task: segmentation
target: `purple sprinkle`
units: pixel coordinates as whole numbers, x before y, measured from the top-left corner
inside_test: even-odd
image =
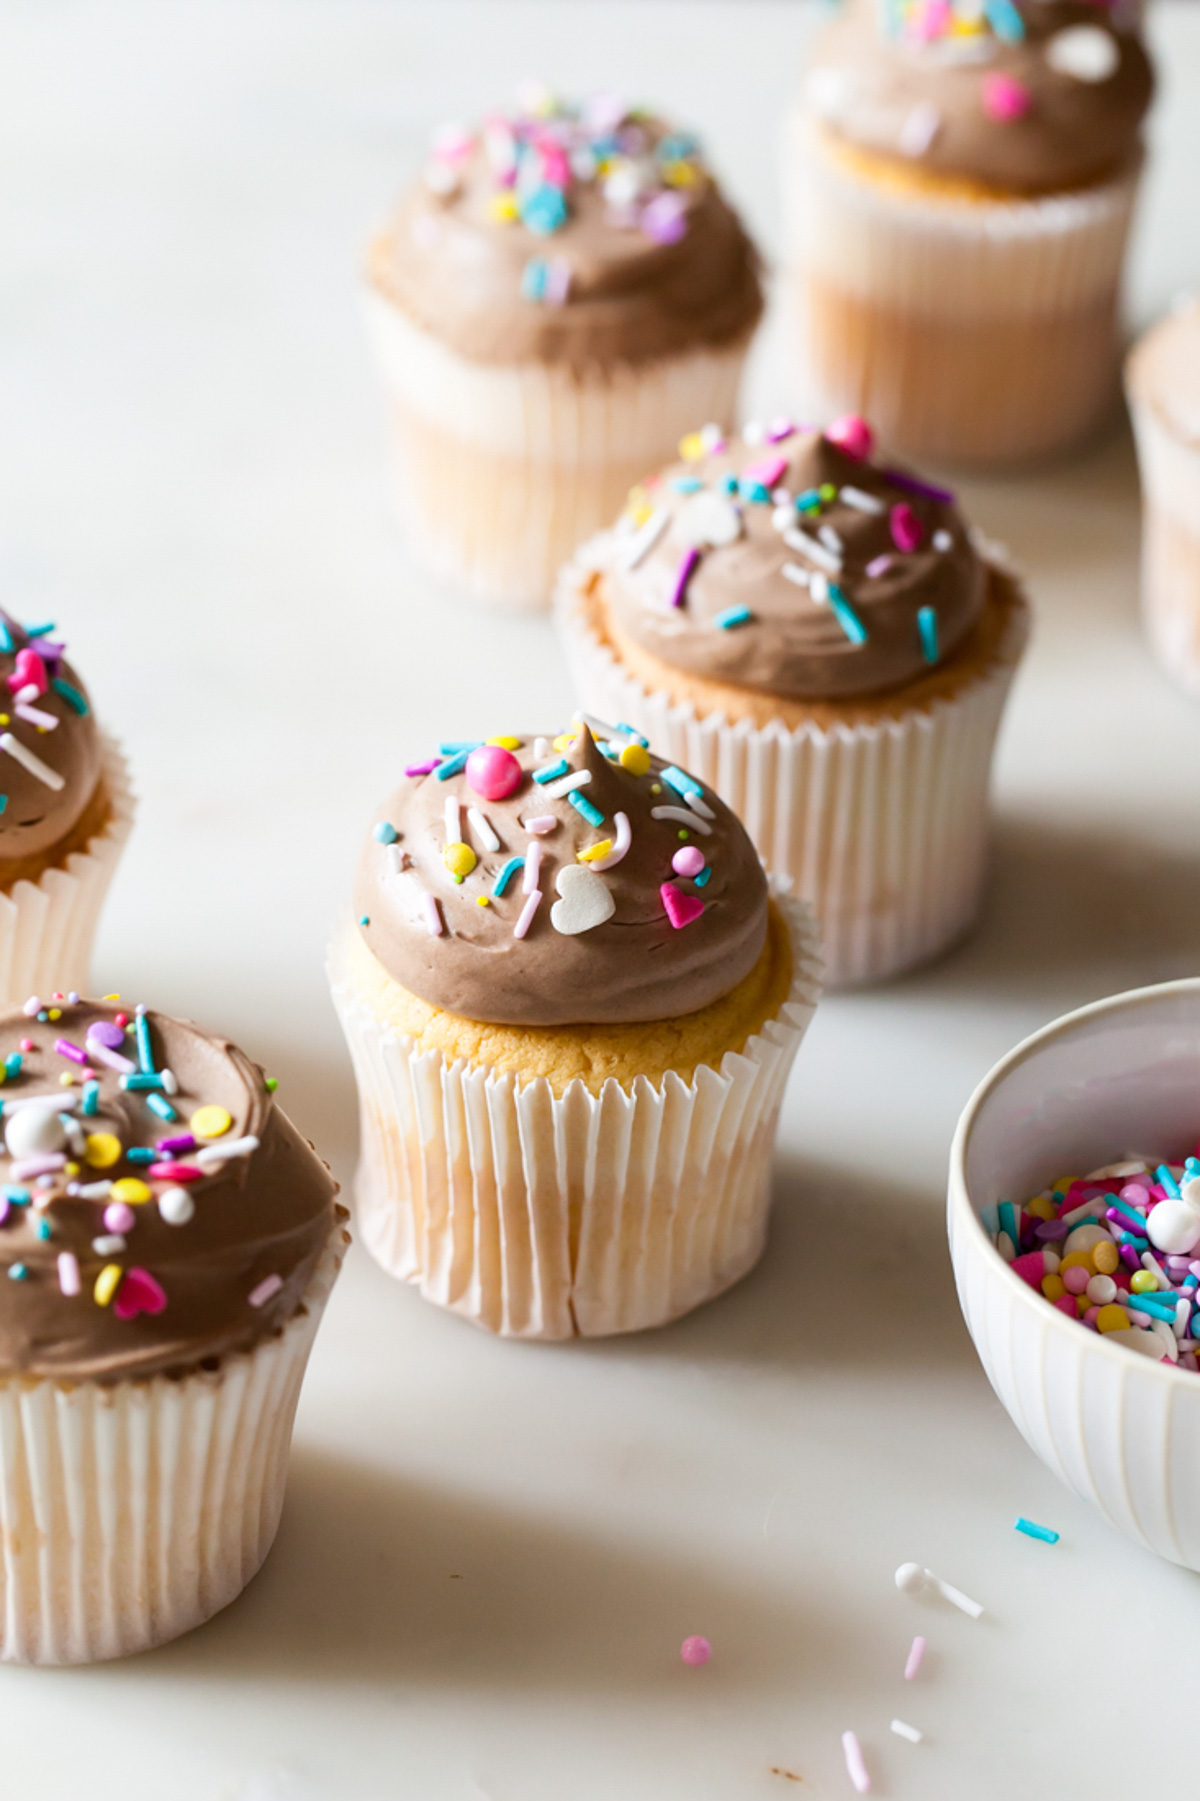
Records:
[[[442,759],[438,757],[416,765],[407,766],[404,771],[405,776],[412,778],[425,776],[433,772],[438,766]]]
[[[1035,1228],[1035,1237],[1042,1242],[1063,1239],[1068,1235],[1071,1229],[1064,1219],[1053,1219],[1043,1222]]]
[[[1123,1244],[1120,1248],[1120,1255],[1127,1268],[1133,1273],[1140,1271],[1142,1267],[1139,1256],[1131,1244]]]
[[[110,1050],[119,1050],[125,1041],[125,1035],[122,1029],[114,1023],[106,1021],[95,1021],[88,1027],[87,1038],[89,1043],[95,1042]]]
[[[771,443],[780,442],[793,435],[797,428],[791,420],[781,419],[771,424],[766,433],[766,442]]]
[[[693,546],[688,549],[681,560],[675,579],[670,598],[671,607],[678,608],[684,605],[688,583],[699,560],[699,550]]]
[[[667,191],[659,194],[646,205],[641,215],[640,224],[642,233],[660,245],[671,245],[682,239],[687,230],[686,203],[682,196],[672,191]]]
[[[10,1208],[10,1202],[5,1198],[0,1196],[0,1225],[4,1224],[7,1219]]]
[[[890,554],[883,554],[873,559],[866,567],[865,573],[868,578],[877,579],[883,576],[891,568],[892,560]]]
[[[172,1154],[190,1152],[196,1148],[197,1141],[193,1135],[189,1133],[163,1139],[158,1141],[155,1148],[158,1152]]]
[[[60,1038],[55,1041],[54,1048],[57,1054],[82,1066],[88,1062],[87,1053],[80,1047],[65,1038]]]
[[[896,469],[884,469],[879,472],[885,480],[901,489],[943,504],[949,505],[954,503],[955,495],[950,491],[925,482]]]

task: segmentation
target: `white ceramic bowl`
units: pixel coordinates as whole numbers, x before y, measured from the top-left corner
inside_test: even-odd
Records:
[[[1067,1015],[1022,1043],[993,1069],[972,1097],[959,1122],[951,1155],[948,1218],[950,1245],[960,1304],[990,1382],[1027,1442],[1058,1476],[1131,1538],[1177,1564],[1200,1570],[1200,1375],[1128,1351],[1065,1317],[1012,1272],[995,1250],[979,1216],[1002,1200],[1022,1201],[1065,1173],[1084,1173],[1131,1154],[1183,1160],[1200,1139],[1200,980],[1191,979],[1119,995]]]

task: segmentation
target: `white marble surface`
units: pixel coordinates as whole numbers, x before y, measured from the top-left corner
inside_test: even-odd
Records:
[[[305,1796],[342,1801],[704,1801],[850,1794],[838,1737],[853,1726],[886,1797],[1083,1801],[1193,1782],[1195,1580],[1128,1547],[1042,1472],[990,1395],[960,1322],[942,1239],[944,1163],[955,1116],[978,1077],[1020,1035],[1073,1003],[1200,964],[1200,714],[1153,672],[1135,627],[1137,495],[1129,442],[1118,433],[1085,460],[1029,481],[969,485],[971,510],[1029,566],[1040,626],[1001,747],[995,884],[978,936],[945,963],[885,992],[829,1001],[801,1058],[782,1126],[776,1226],[767,1261],[739,1291],[677,1328],[633,1342],[545,1349],[493,1344],[393,1286],[357,1251],[334,1299],[301,1405],[288,1510],[270,1563],[239,1604],[188,1640],[123,1666],[75,1672],[0,1671],[3,1794],[12,1801],[246,1801]],[[355,1138],[350,1075],[324,991],[321,950],[373,802],[434,735],[555,722],[567,709],[560,661],[543,623],[484,619],[431,592],[407,564],[389,513],[381,406],[356,315],[355,268],[364,232],[414,163],[426,129],[539,71],[563,86],[629,85],[699,123],[768,246],[776,240],[773,139],[812,13],[789,3],[463,0],[9,0],[0,10],[0,573],[4,600],[29,616],[53,607],[138,774],[142,817],[100,939],[99,980],[234,1033],[281,1078],[281,1097],[348,1178]],[[1197,272],[1200,16],[1167,3],[1156,21],[1167,79],[1133,290],[1143,319]],[[929,1563],[989,1606],[983,1623],[896,1596],[891,1571],[909,1557]],[[1018,1510],[1062,1530],[1052,1551],[1011,1531]],[[707,1670],[685,1670],[676,1647],[692,1631],[716,1645]],[[899,1678],[915,1631],[932,1647],[918,1683]],[[928,1732],[918,1748],[887,1732],[895,1713]],[[769,338],[754,377],[764,404],[774,390]]]

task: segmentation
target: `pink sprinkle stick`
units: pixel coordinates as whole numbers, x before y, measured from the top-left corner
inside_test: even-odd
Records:
[[[513,932],[514,938],[522,939],[526,936],[542,897],[541,891],[537,891],[529,895],[525,902]]]
[[[921,1636],[916,1636],[913,1641],[904,1670],[904,1679],[910,1681],[918,1675],[926,1648],[926,1639]]]
[[[261,1281],[250,1293],[247,1298],[250,1305],[255,1308],[260,1308],[283,1288],[283,1279],[277,1274],[272,1274]]]
[[[699,560],[699,550],[694,545],[685,552],[679,565],[670,596],[670,603],[673,608],[678,608],[684,605],[688,583]]]
[[[554,829],[558,822],[555,815],[546,815],[522,820],[521,824],[526,831],[532,835],[539,836],[546,835]]]
[[[878,579],[885,575],[893,562],[890,554],[881,554],[867,564],[865,572],[869,579]]]
[[[439,936],[443,934],[443,923],[436,897],[427,891],[422,898],[422,903],[428,929],[431,936]]]
[[[860,1744],[854,1732],[848,1730],[843,1733],[842,1742],[847,1770],[852,1784],[858,1793],[869,1793],[871,1786],[870,1776],[865,1765]]]
[[[137,1071],[137,1064],[120,1053],[110,1050],[92,1038],[88,1040],[88,1055],[91,1061],[100,1063],[121,1073],[131,1073]]]
[[[44,1174],[54,1172],[63,1168],[67,1160],[65,1155],[60,1153],[49,1153],[16,1161],[11,1164],[10,1175],[13,1181],[20,1182]]]
[[[54,1048],[57,1054],[80,1065],[85,1065],[88,1060],[88,1055],[83,1049],[65,1038],[58,1038],[55,1042]]]
[[[542,854],[541,844],[535,840],[527,849],[523,874],[523,892],[530,897],[538,893],[538,879]],[[524,936],[523,931],[519,935]]]
[[[57,1267],[60,1290],[66,1296],[77,1296],[81,1291],[81,1281],[78,1260],[74,1253],[68,1251],[58,1254]]]

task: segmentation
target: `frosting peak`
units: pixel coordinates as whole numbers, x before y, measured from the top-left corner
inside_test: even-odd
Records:
[[[396,982],[432,1005],[477,1022],[539,1026],[646,1022],[676,1018],[697,1011],[730,992],[753,968],[766,941],[767,879],[743,826],[714,793],[689,775],[651,755],[633,730],[590,721],[554,738],[508,737],[483,744],[442,744],[439,755],[413,768],[380,812],[361,858],[355,890],[360,929],[374,955]]]

